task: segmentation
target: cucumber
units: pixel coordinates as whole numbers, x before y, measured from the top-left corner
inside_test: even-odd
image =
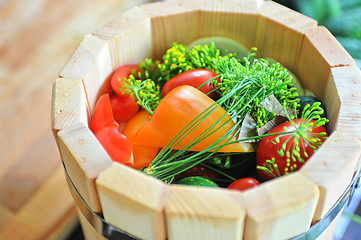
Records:
[[[229,38],[221,37],[209,37],[205,38],[201,38],[191,43],[187,46],[187,49],[193,49],[191,48],[198,45],[202,45],[211,44],[213,41],[215,45],[222,53],[222,54],[227,53],[238,53],[237,57],[239,58],[247,56],[249,51],[245,46],[238,42]]]
[[[190,177],[186,177],[174,183],[174,184],[185,185],[197,186],[204,187],[219,187],[215,182],[207,178],[199,176],[192,176]]]

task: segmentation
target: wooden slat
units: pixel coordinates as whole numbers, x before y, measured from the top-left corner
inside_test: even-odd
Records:
[[[323,100],[325,96],[325,87],[329,78],[331,68],[335,67],[355,65],[355,61],[353,59],[329,31],[324,26],[320,26],[310,29],[304,36],[301,52],[299,56],[299,62],[296,73],[306,88],[310,89],[318,99]]]
[[[272,1],[266,1],[261,7],[259,11],[259,17],[256,32],[256,46],[258,49],[257,56],[262,57],[269,57],[278,61],[293,72],[297,74],[297,67],[300,55],[301,47],[304,33],[317,26],[317,21]]]
[[[347,66],[343,67],[336,67],[331,69],[330,80],[334,82],[337,89],[337,93],[340,99],[341,106],[337,118],[337,131],[341,132],[354,137],[361,139],[361,75],[361,71],[358,67],[354,66]]]
[[[55,234],[58,238],[65,237],[66,233],[65,231],[60,234],[56,230],[58,226],[61,229],[69,229],[69,225],[73,225],[76,220],[75,213],[75,207],[64,178],[64,173],[62,168],[58,168],[45,184],[41,186],[41,187],[17,213],[15,217],[4,227],[0,233],[0,239],[6,239],[19,240],[26,239],[30,240],[45,239],[51,239]],[[68,227],[60,226],[62,221]],[[61,221],[58,219],[64,219]]]
[[[128,233],[142,239],[166,239],[166,226],[165,222],[164,209],[170,190],[166,184],[158,180],[152,178],[138,171],[133,170],[126,166],[116,163],[112,163],[114,164],[105,171],[97,178],[96,183],[105,220],[110,223]]]
[[[13,212],[6,207],[1,205],[0,206],[0,229],[1,229],[7,224],[8,224],[15,215],[14,212]]]
[[[165,211],[166,215],[168,236],[168,240],[179,239],[189,240],[192,239],[206,239],[213,240],[217,239],[238,240],[243,238],[243,234],[245,214],[241,192],[237,191],[229,191],[216,188],[208,188],[173,185],[172,187],[171,194],[167,202]]]
[[[58,132],[58,145],[62,158],[62,160],[71,179],[76,188],[90,208],[95,212],[101,213],[101,208],[95,184],[96,179],[100,173],[108,168],[113,163],[96,138],[86,126],[80,123],[67,128],[65,128]]]
[[[52,103],[52,111],[51,115],[52,129],[55,135],[60,129],[66,128],[78,123],[83,123],[84,125],[88,125],[89,115],[89,107],[82,79],[59,78],[55,82],[53,86]]]
[[[260,8],[263,3],[260,1],[255,0],[245,1],[244,0],[238,1],[232,0],[220,1],[212,0],[210,1],[204,1],[201,12],[199,28],[199,37],[220,36],[230,38],[240,42],[248,49],[256,46],[256,34],[255,29],[257,28],[258,14]]]
[[[103,39],[109,40],[109,46],[111,61],[111,66],[113,70],[121,65],[129,63],[137,63],[144,60],[145,58],[152,57],[151,49],[152,43],[150,21],[148,14],[142,9],[138,7],[136,7],[127,11],[120,16],[111,20],[100,28],[93,32],[93,35]]]
[[[157,59],[160,59],[167,49],[171,47],[174,42],[187,45],[199,37],[199,12],[183,6],[183,4],[175,1],[165,1],[163,2],[158,2],[149,4],[145,4],[141,7],[151,19],[152,48],[152,56]]]
[[[90,108],[94,107],[96,100],[99,96],[100,92],[99,92],[103,84],[109,88],[109,81],[110,75],[113,71],[111,63],[110,53],[109,49],[108,42],[95,36],[91,35],[86,35],[78,47],[68,61],[60,73],[60,77],[65,78],[78,78],[83,79],[85,87],[86,94],[88,98]]]
[[[256,188],[250,190],[243,193],[243,196],[247,213],[246,217],[245,234],[244,240],[263,239],[288,239],[304,232],[309,229],[316,206],[319,195],[318,187],[307,178],[298,172],[267,182]]]
[[[335,204],[347,187],[350,184],[361,156],[361,142],[347,134],[339,132],[334,132],[322,146],[318,150],[306,164],[301,168],[300,172],[306,176],[319,186],[320,191],[320,195],[319,199],[313,220],[315,222],[322,218],[331,208]]]

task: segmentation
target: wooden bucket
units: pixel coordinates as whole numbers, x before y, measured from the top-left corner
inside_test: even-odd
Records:
[[[131,9],[85,37],[60,73],[53,87],[52,112],[52,128],[75,200],[83,200],[78,202],[79,216],[86,238],[91,239],[112,238],[108,231],[125,232],[134,238],[149,239],[288,239],[304,233],[326,217],[337,203],[341,209],[355,178],[355,173],[359,167],[361,152],[361,73],[353,60],[326,28],[317,25],[316,21],[271,1],[243,0],[177,0],[147,4]],[[118,66],[128,63],[136,63],[148,57],[159,58],[175,41],[186,45],[200,38],[217,36],[228,38],[243,44],[247,48],[258,47],[257,57],[272,57],[298,76],[304,86],[310,90],[325,104],[330,122],[328,126],[330,137],[298,172],[267,182],[256,188],[243,192],[220,189],[211,189],[169,185],[120,164],[113,163],[87,126],[97,97],[109,83],[109,76]],[[319,236],[324,229],[320,230],[310,238],[331,239],[337,220],[331,220],[340,214],[338,209],[325,225],[329,228]],[[84,211],[84,202],[90,209]]]

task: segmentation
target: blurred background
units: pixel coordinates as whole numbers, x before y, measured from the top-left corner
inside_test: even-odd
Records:
[[[83,37],[98,28],[108,20],[135,6],[150,1],[144,0],[30,0],[0,0],[0,167],[0,239],[69,239],[84,239],[78,222],[75,207],[66,184],[60,158],[50,126],[52,86],[60,71]],[[361,52],[361,0],[277,0],[282,4],[313,18],[329,29],[360,66]],[[351,205],[344,210],[335,235],[336,240],[342,239],[351,240],[361,238],[361,211],[360,200],[361,190],[357,190]]]
[[[354,59],[361,59],[361,0],[277,0],[277,2],[304,14],[312,18],[317,20],[319,25],[322,25],[329,29],[332,33]]]

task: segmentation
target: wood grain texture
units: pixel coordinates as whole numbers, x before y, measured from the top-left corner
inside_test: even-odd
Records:
[[[343,66],[354,66],[355,62],[352,58],[330,32],[324,26],[318,26],[318,27],[310,29],[305,35],[303,40],[301,52],[299,56],[299,61],[297,69],[297,75],[301,80],[305,88],[312,90],[316,97],[323,101],[325,94],[325,87],[329,78],[331,68]]]
[[[288,239],[304,232],[308,230],[311,224],[312,217],[314,213],[319,195],[319,191],[317,186],[307,178],[298,172],[287,176],[279,178],[275,181],[271,181],[264,183],[259,187],[243,193],[243,197],[247,213],[246,218],[245,233],[244,240],[259,239]]]
[[[293,72],[297,72],[297,69],[304,33],[317,26],[317,21],[272,1],[267,1],[260,7],[256,33],[256,46],[258,49],[257,56],[262,57],[269,57],[278,61]]]
[[[196,187],[190,188],[189,186],[173,185],[171,188],[171,193],[165,209],[167,225],[168,240],[180,239],[189,240],[206,239],[213,240],[217,239],[238,240],[243,238],[245,211],[242,196],[240,191],[230,191],[218,188]]]
[[[361,71],[359,67],[353,66],[346,66],[344,67],[336,67],[331,69],[330,77],[329,81],[333,81],[338,90],[338,96],[340,100],[341,106],[338,113],[337,122],[337,130],[351,136],[355,137],[361,141]]]
[[[79,78],[83,80],[87,97],[89,102],[89,106],[92,107],[94,106],[98,96],[98,92],[101,87],[103,83],[109,76],[112,72],[111,64],[110,53],[108,42],[95,36],[91,35],[86,35],[61,71],[59,75],[63,78]]]
[[[80,123],[71,127],[65,128],[58,132],[58,144],[60,153],[62,157],[62,160],[69,175],[74,185],[85,201],[94,212],[101,213],[101,208],[97,191],[95,185],[95,181],[101,172],[105,170],[111,165],[112,161],[93,134],[84,124]]]
[[[105,2],[93,0],[36,0],[30,1],[13,0],[0,2],[0,136],[3,140],[0,146],[1,155],[0,160],[0,239],[57,239],[65,237],[74,226],[77,220],[75,208],[63,177],[58,174],[63,172],[58,150],[51,131],[51,104],[52,86],[64,64],[85,35],[102,25],[110,18],[117,16],[121,12],[144,1],[110,0]],[[48,187],[48,181],[52,181],[53,187]]]
[[[323,217],[339,199],[342,194],[350,184],[356,170],[356,168],[361,157],[361,142],[349,135],[342,132],[334,132],[322,146],[312,157],[312,161],[308,161],[301,169],[300,171],[318,186],[320,190],[320,195],[313,219],[314,223]]]
[[[110,223],[126,232],[142,239],[166,239],[166,229],[164,209],[170,190],[169,186],[158,180],[151,178],[143,173],[134,170],[124,165],[113,163],[113,165],[99,175],[96,181],[96,185],[99,193],[99,196],[105,220]]]
[[[74,218],[75,210],[73,200],[68,192],[68,189],[65,183],[63,168],[58,168],[47,180],[41,187],[29,200],[4,228],[0,233],[0,239],[45,239],[53,236],[52,231],[55,231],[58,226],[61,230],[60,224],[71,225],[75,223]],[[69,229],[70,226],[63,226],[62,231],[57,233],[59,238],[65,233],[64,229]],[[59,222],[59,218],[64,220]]]
[[[58,131],[65,128],[70,127],[78,123],[82,123],[87,126],[90,118],[89,106],[82,79],[59,78],[55,82],[53,86],[51,114],[51,124],[54,135]]]

